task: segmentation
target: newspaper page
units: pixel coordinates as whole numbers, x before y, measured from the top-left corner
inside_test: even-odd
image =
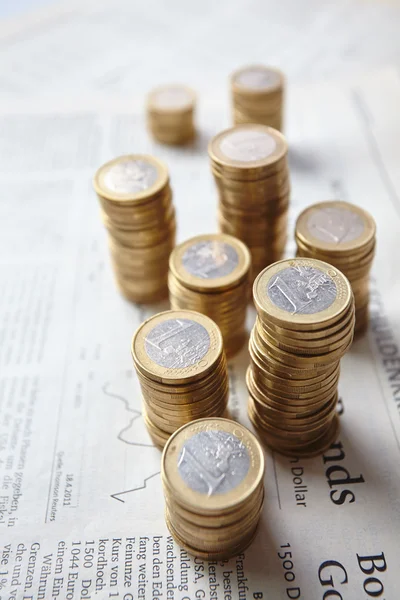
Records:
[[[400,122],[398,118],[400,83],[396,71],[386,70],[346,85],[326,84],[291,91],[286,129],[289,141],[292,191],[289,255],[293,254],[293,221],[304,206],[323,199],[342,198],[366,207],[377,220],[378,248],[372,275],[370,332],[355,342],[342,362],[339,410],[341,414],[341,435],[324,455],[311,459],[289,459],[266,450],[266,500],[257,536],[248,551],[228,561],[207,562],[190,555],[173,542],[164,521],[159,451],[152,446],[141,417],[141,398],[130,355],[130,340],[135,329],[144,318],[167,307],[167,302],[153,307],[132,305],[121,298],[114,285],[107,247],[91,179],[98,165],[116,155],[128,152],[152,153],[169,164],[180,239],[216,229],[217,196],[208,164],[207,141],[231,121],[222,99],[203,98],[197,118],[199,134],[194,146],[182,149],[157,145],[148,137],[140,104],[108,101],[74,106],[40,103],[27,109],[16,104],[0,107],[0,232],[0,600],[83,599],[159,600],[232,599],[302,600],[379,598],[395,600],[399,597],[400,477],[400,275],[398,261],[400,221]],[[230,407],[233,417],[247,426],[245,372],[249,358],[246,347],[229,365]],[[249,309],[249,328],[254,323],[254,313]]]

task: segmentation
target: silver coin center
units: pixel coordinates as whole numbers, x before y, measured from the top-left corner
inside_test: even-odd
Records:
[[[220,148],[221,152],[230,159],[245,162],[249,162],[266,159],[276,150],[277,145],[275,139],[267,133],[263,131],[259,131],[251,129],[241,129],[229,133],[220,141]]]
[[[127,159],[113,165],[105,174],[103,180],[104,184],[110,191],[118,193],[137,193],[145,190],[151,187],[157,181],[158,175],[157,168],[153,165],[141,159]]]
[[[154,93],[153,99],[153,103],[157,105],[160,109],[182,109],[186,107],[191,104],[191,97],[187,90],[183,88],[179,87],[169,87],[171,88],[164,89]]]
[[[154,361],[157,365],[170,369],[181,369],[198,363],[206,354],[210,347],[210,338],[208,333],[204,326],[192,320],[186,319],[169,319],[153,327],[147,335],[145,341],[145,350],[150,359]]]
[[[364,224],[360,215],[345,208],[337,207],[326,207],[312,212],[308,219],[307,224],[308,229],[313,236],[324,242],[328,242],[339,245],[346,242],[350,242],[356,239],[362,235],[364,231]]]
[[[234,435],[224,431],[214,430],[198,432],[185,442],[178,459],[178,470],[183,480],[192,490],[209,496],[227,493],[235,489],[242,481],[248,473],[250,466],[250,458],[247,450],[243,443]]]
[[[278,274],[271,278],[267,288],[268,295],[272,302],[279,308],[293,314],[314,314],[322,311],[326,309],[335,301],[337,294],[337,289],[335,284],[331,277],[322,271],[311,266],[296,265],[298,266],[289,267],[282,269]]]
[[[258,68],[250,68],[238,74],[235,81],[240,85],[249,89],[260,90],[266,90],[272,87],[276,87],[280,82],[280,78],[277,72],[271,70]]]
[[[194,276],[204,279],[214,279],[223,277],[232,273],[238,265],[239,259],[237,252],[232,246],[224,242],[213,240],[206,240],[194,244],[187,249],[182,258],[182,263],[187,272]]]

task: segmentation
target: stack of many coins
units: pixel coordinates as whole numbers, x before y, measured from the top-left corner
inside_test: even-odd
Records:
[[[315,204],[309,207],[302,212],[297,220],[295,234],[297,246],[297,256],[316,258],[328,262],[343,272],[348,278],[352,286],[355,299],[356,316],[355,333],[360,334],[365,331],[368,325],[369,285],[370,271],[374,257],[376,228],[374,220],[371,215],[361,208],[343,201],[329,201]]]
[[[150,93],[147,100],[147,117],[149,129],[155,139],[161,143],[175,145],[184,144],[193,138],[195,134],[194,118],[195,104],[196,99],[193,91],[185,86],[179,85],[170,85],[157,88]]]
[[[221,232],[233,235],[242,240],[249,248],[252,258],[253,276],[257,275],[261,269],[282,257],[287,237],[287,219],[290,191],[289,174],[287,160],[287,144],[283,136],[277,130],[261,125],[242,125],[222,132],[211,140],[209,147],[212,171],[219,191],[219,224]]]
[[[234,237],[222,234],[209,234],[197,236],[176,247],[170,257],[169,287],[171,308],[196,310],[212,318],[220,328],[223,337],[225,352],[229,358],[243,346],[246,338],[245,321],[250,289],[250,274],[251,258],[247,247]]]
[[[94,179],[94,187],[100,201],[102,217],[109,235],[109,245],[116,281],[123,295],[134,302],[153,302],[164,298],[168,293],[167,275],[168,271],[168,259],[175,242],[175,214],[167,169],[164,164],[151,156],[143,155],[130,155],[117,158],[103,165],[97,172]]]
[[[165,512],[167,525],[176,542],[194,555],[209,560],[225,560],[244,551],[254,538],[262,509],[264,496],[264,459],[261,447],[254,435],[241,425],[225,419],[202,419],[183,427],[172,436],[165,447],[162,458],[162,477],[166,506]]]
[[[354,332],[354,299],[350,284],[343,274],[326,263],[318,260],[296,258],[279,262],[265,269],[255,280],[253,294],[258,316],[251,336],[250,347],[251,362],[247,375],[247,384],[249,392],[249,416],[264,441],[273,449],[287,455],[309,457],[323,452],[336,438],[338,431],[338,421],[336,408],[338,395],[339,361],[351,344]]]
[[[195,312],[182,310],[159,313],[145,321],[134,334],[132,342],[132,355],[143,396],[143,416],[153,442],[159,447],[163,447],[170,435],[183,425],[193,420],[205,417],[218,417],[224,414],[228,400],[228,382],[226,358],[223,350],[222,337],[217,325],[210,318]]]
[[[282,72],[274,68],[258,65],[243,68],[233,73],[231,77],[231,83],[233,110],[234,125],[246,123],[257,123],[269,126],[279,130],[282,130],[284,91],[285,82]]]

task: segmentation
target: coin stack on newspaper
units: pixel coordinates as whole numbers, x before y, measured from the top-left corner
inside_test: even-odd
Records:
[[[169,85],[154,89],[148,96],[147,103],[147,118],[149,130],[155,139],[160,142],[165,144],[178,145],[183,144],[191,140],[195,134],[194,117],[196,98],[194,92],[188,87],[181,85]]]
[[[231,79],[231,85],[233,109],[233,116],[235,125],[246,123],[257,123],[269,126],[279,130],[282,130],[285,79],[282,72],[277,69],[260,65],[254,65],[239,69],[232,74]]]
[[[143,416],[151,438],[157,446],[163,447],[171,434],[183,425],[195,419],[206,417],[218,417],[223,415],[226,409],[228,400],[228,382],[227,367],[220,330],[210,318],[196,312],[183,310],[181,311],[167,311],[153,316],[140,325],[133,337],[132,344],[132,355],[143,396]]]
[[[312,456],[323,452],[336,438],[339,424],[336,409],[338,395],[339,361],[351,344],[354,332],[354,299],[350,284],[345,276],[338,270],[319,260],[297,258],[278,262],[262,271],[255,281],[253,293],[258,316],[252,332],[249,346],[251,361],[247,374],[247,384],[249,392],[249,416],[264,441],[273,449],[290,456]]]
[[[108,232],[110,252],[117,283],[123,295],[131,301],[145,303],[158,301],[168,295],[168,257],[175,244],[175,215],[167,168],[162,162],[151,156],[145,155],[129,155],[119,157],[103,165],[97,172],[94,179],[94,187],[99,199],[103,221]]]
[[[287,144],[283,135],[274,129],[261,125],[241,125],[220,133],[213,138],[209,145],[212,172],[219,192],[219,225],[221,231],[239,238],[248,246],[252,257],[252,271],[254,277],[266,266],[282,258],[287,236],[287,219],[290,191],[289,173],[287,161]]]
[[[207,560],[225,560],[244,551],[254,538],[262,509],[264,496],[264,459],[262,449],[254,435],[241,425],[225,419],[214,419],[210,418],[196,421],[181,428],[173,435],[165,446],[162,458],[162,477],[166,506],[165,514],[168,527],[176,542],[194,555]]]
[[[376,229],[375,222],[371,215],[359,207],[343,201],[329,201],[315,204],[304,210],[299,216],[296,224],[295,235],[297,246],[297,256],[315,258],[326,261],[342,271],[350,281],[354,293],[356,313],[355,334],[362,334],[368,326],[369,289],[370,272],[375,252],[376,238]]]
[[[250,290],[250,275],[251,259],[249,251],[245,245],[234,237],[223,234],[208,234],[194,237],[175,247],[170,257],[169,287],[171,308],[196,310],[212,318],[220,328],[223,337],[225,352],[229,358],[241,349],[246,339],[245,321]]]

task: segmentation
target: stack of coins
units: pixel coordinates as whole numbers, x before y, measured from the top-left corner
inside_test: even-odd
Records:
[[[162,477],[166,506],[165,514],[168,528],[178,544],[194,555],[209,560],[225,560],[244,551],[254,538],[262,509],[264,496],[264,459],[262,449],[254,435],[241,425],[225,419],[202,419],[183,427],[172,436],[165,447],[162,458]]]
[[[279,130],[282,130],[284,94],[285,81],[282,72],[274,68],[258,65],[254,65],[238,69],[231,77],[231,83],[233,110],[233,117],[235,125],[246,123],[257,123],[269,126]]]
[[[287,144],[283,136],[277,130],[261,125],[242,125],[222,132],[212,139],[209,146],[209,152],[212,170],[219,193],[219,226],[221,231],[239,238],[248,246],[252,257],[252,271],[254,277],[266,266],[282,258],[287,236],[287,219],[290,191],[289,173],[287,161]]]
[[[250,289],[250,273],[251,259],[249,251],[244,244],[232,236],[221,234],[209,234],[194,237],[175,248],[170,257],[169,290],[171,308],[196,310],[212,318],[221,330],[226,354],[230,357],[240,350],[246,339],[245,321]]]
[[[273,449],[286,455],[309,457],[323,452],[336,438],[339,426],[336,408],[338,396],[339,361],[351,344],[354,331],[354,299],[350,284],[343,274],[326,263],[318,260],[296,258],[279,262],[265,269],[256,279],[253,290],[254,300],[258,314],[249,345],[251,361],[247,374],[247,384],[249,392],[249,416],[264,441]]]
[[[296,224],[295,235],[297,246],[297,256],[315,258],[326,261],[342,271],[348,278],[351,284],[355,299],[356,317],[355,332],[356,336],[366,331],[368,324],[369,286],[370,272],[375,251],[376,239],[376,228],[374,220],[371,215],[364,210],[352,204],[341,201],[329,201],[315,204],[304,210],[300,215]]]
[[[169,255],[175,244],[175,214],[167,169],[164,164],[151,156],[143,155],[130,155],[117,158],[103,165],[97,172],[94,179],[94,187],[100,201],[102,218],[109,235],[109,246],[116,280],[122,294],[131,301],[144,303],[157,301],[167,296],[168,292],[167,276]]]
[[[181,85],[170,85],[157,88],[150,93],[147,100],[147,112],[148,128],[155,139],[161,143],[175,145],[183,144],[191,140],[195,134],[194,118],[195,104],[196,99],[193,91],[185,86]]]
[[[222,337],[218,327],[211,319],[196,312],[184,311],[165,311],[147,319],[137,330],[132,339],[132,355],[143,396],[143,416],[153,442],[159,447],[163,447],[170,435],[183,425],[195,419],[206,417],[218,417],[224,414],[228,400],[228,382],[226,358],[223,350]]]

